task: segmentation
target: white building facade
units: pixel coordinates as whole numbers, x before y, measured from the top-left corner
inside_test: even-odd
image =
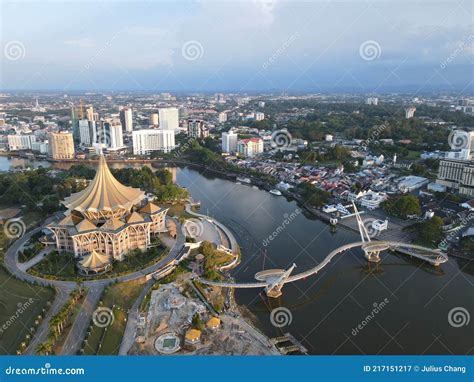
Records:
[[[133,145],[133,151],[134,155],[146,155],[154,151],[161,151],[167,153],[175,148],[175,134],[174,130],[148,129],[144,130],[139,130],[133,131],[132,135]]]
[[[238,134],[231,130],[227,132],[222,133],[222,151],[226,153],[233,153],[237,152],[238,140]]]

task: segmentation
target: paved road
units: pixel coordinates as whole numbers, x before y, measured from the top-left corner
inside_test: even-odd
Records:
[[[127,320],[127,324],[124,333],[119,351],[119,355],[127,355],[134,342],[137,328],[139,313],[139,309],[143,300],[152,287],[156,283],[155,279],[151,278],[146,284],[142,291],[134,303],[130,310]]]
[[[37,283],[44,286],[53,286],[61,293],[56,293],[55,299],[50,309],[47,313],[28,349],[33,353],[37,345],[47,338],[49,325],[49,321],[64,305],[67,301],[65,293],[69,294],[72,290],[76,289],[77,285],[76,281],[52,280],[31,275],[22,268],[18,260],[18,251],[31,237],[42,230],[54,218],[52,217],[45,220],[42,226],[33,229],[17,240],[8,248],[5,254],[5,265],[7,269],[12,275],[21,280],[32,283]],[[185,237],[178,221],[173,218],[169,218],[175,221],[177,229],[177,236],[175,244],[166,257],[154,264],[142,270],[126,275],[111,278],[85,281],[82,285],[90,290],[102,289],[112,282],[124,282],[137,279],[153,273],[161,268],[177,257],[185,242]],[[80,325],[75,333],[80,334],[82,326]],[[79,337],[75,340],[82,342]]]
[[[81,349],[89,324],[91,321],[93,313],[105,288],[105,284],[100,284],[89,289],[76,319],[71,328],[63,346],[61,354],[64,355],[75,355]]]

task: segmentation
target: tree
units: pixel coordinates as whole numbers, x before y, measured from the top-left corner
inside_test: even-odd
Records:
[[[411,215],[417,215],[421,214],[421,208],[419,200],[416,196],[412,195],[404,195],[396,198],[389,199],[382,203],[382,206],[385,212],[393,216],[401,218],[406,218]]]
[[[408,231],[413,232],[416,236],[416,242],[428,246],[432,247],[437,245],[443,238],[444,234],[442,228],[444,224],[442,218],[435,216],[430,219],[423,222],[417,223],[413,225],[406,228]]]

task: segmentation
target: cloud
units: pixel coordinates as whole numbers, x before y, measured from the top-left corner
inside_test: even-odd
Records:
[[[80,38],[78,39],[68,40],[64,41],[64,44],[76,47],[83,48],[91,48],[96,46],[96,42],[92,39],[88,38]]]

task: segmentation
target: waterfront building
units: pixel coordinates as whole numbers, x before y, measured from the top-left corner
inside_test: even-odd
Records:
[[[208,137],[209,135],[209,130],[205,125],[203,120],[193,119],[189,119],[188,122],[187,132],[189,137],[202,139]]]
[[[86,147],[91,147],[96,141],[97,134],[96,127],[96,122],[92,120],[84,119],[78,121],[79,133],[79,142],[81,146]]]
[[[32,143],[32,151],[38,152],[41,154],[48,154],[49,152],[49,145],[48,141],[42,142],[38,142],[38,141]]]
[[[445,159],[440,161],[437,180],[436,183],[444,186],[452,190],[454,190],[465,196],[474,197],[474,161],[452,160]]]
[[[132,109],[128,107],[125,107],[120,110],[120,119],[122,127],[125,132],[129,133],[133,131],[133,120]]]
[[[101,121],[101,125],[98,131],[98,142],[103,144],[110,150],[116,150],[120,149],[124,147],[123,139],[122,126],[119,119],[114,118],[110,118]]]
[[[28,135],[9,135],[7,136],[8,144],[8,149],[11,151],[32,150],[32,145],[36,142],[36,138],[35,135],[30,134]]]
[[[154,151],[161,151],[167,153],[175,148],[175,135],[173,130],[149,129],[145,129],[143,130],[136,130],[132,132],[133,150],[134,155],[147,155]]]
[[[151,237],[161,232],[166,232],[165,217],[168,210],[159,207],[155,204],[146,200],[144,192],[138,189],[125,186],[116,179],[110,171],[103,155],[101,155],[97,172],[94,178],[85,189],[66,198],[62,203],[68,209],[59,218],[48,225],[47,229],[52,232],[56,249],[60,252],[72,252],[76,258],[81,258],[78,265],[82,272],[96,272],[97,268],[103,269],[106,265],[105,259],[122,261],[129,252],[135,249],[146,250],[151,246]]]
[[[179,115],[178,108],[174,107],[168,107],[166,108],[160,108],[159,111],[159,123],[160,129],[165,130],[178,130],[179,126]]]
[[[222,133],[222,151],[226,153],[235,153],[237,152],[238,144],[238,135],[232,130],[230,130],[230,131]]]
[[[246,157],[252,157],[257,155],[263,152],[263,140],[260,138],[248,138],[250,139],[246,139],[240,140],[238,142],[238,153]]]
[[[63,132],[54,133],[50,133],[48,138],[50,154],[51,158],[55,160],[68,159],[73,159],[75,151],[74,146],[73,134],[64,130]]]

